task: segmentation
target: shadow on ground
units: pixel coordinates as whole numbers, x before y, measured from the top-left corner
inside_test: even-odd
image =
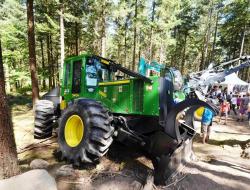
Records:
[[[20,105],[24,105],[31,104],[32,100],[31,102],[31,96],[27,96],[26,94],[26,96],[22,95],[8,95],[7,98],[8,96],[8,100],[9,104],[11,107],[19,105],[20,107]]]

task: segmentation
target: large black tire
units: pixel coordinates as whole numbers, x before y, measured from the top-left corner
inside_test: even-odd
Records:
[[[111,124],[112,118],[108,110],[99,103],[93,100],[82,99],[75,102],[68,107],[64,112],[59,120],[59,126],[58,139],[59,147],[62,153],[63,158],[77,166],[82,162],[85,163],[94,163],[99,160],[100,157],[104,156],[107,152],[113,140],[114,126],[113,128]],[[77,145],[73,147],[69,145],[66,141],[65,136],[65,129],[67,121],[74,115],[78,115],[83,123],[84,127],[83,137],[79,141]]]
[[[53,102],[48,100],[40,100],[36,103],[35,108],[35,119],[34,134],[34,138],[37,139],[44,139],[52,136],[53,127],[55,124],[55,113],[54,115],[55,110]]]

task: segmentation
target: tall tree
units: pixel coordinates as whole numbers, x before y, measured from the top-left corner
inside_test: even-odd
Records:
[[[46,87],[45,75],[44,72],[45,74],[44,68],[45,70],[45,64],[44,55],[43,40],[43,39],[40,40],[41,52],[41,59],[43,71],[42,74],[43,72],[42,86],[44,90]]]
[[[216,21],[214,33],[213,40],[212,50],[209,62],[210,62],[214,60],[214,56],[216,43],[217,31],[218,27],[219,11],[217,11],[216,17]]]
[[[106,57],[106,9],[105,11],[107,4],[107,2],[105,1],[103,1],[101,7],[101,13],[100,28],[100,33],[101,41],[100,39],[101,43],[100,42],[101,49],[101,55],[102,57]]]
[[[153,0],[152,4],[152,8],[151,23],[151,27],[150,36],[150,40],[149,45],[150,43],[149,48],[149,58],[150,62],[152,61],[153,57],[153,33],[154,35],[153,30],[153,26],[155,18],[155,16],[156,2],[157,1]]]
[[[213,1],[211,1],[211,4],[208,16],[208,25],[207,29],[204,43],[203,56],[202,63],[201,63],[203,67],[204,70],[208,64],[208,61],[207,60],[209,52],[208,52],[209,50],[208,49],[210,44],[211,30],[212,15],[213,13]]]
[[[135,70],[136,60],[136,41],[137,37],[136,39],[137,35],[137,16],[138,8],[138,4],[137,0],[135,0],[135,4],[134,7],[135,5],[134,22],[134,35],[133,39],[134,37],[133,42],[133,61],[132,70]]]
[[[2,52],[1,43],[1,37],[0,39],[0,179],[2,179],[10,177],[15,175],[19,173],[19,172],[16,147],[13,130],[13,123],[12,125],[10,110],[8,105],[7,100],[5,89],[5,80],[3,66]]]
[[[61,3],[60,8],[60,44],[61,54],[60,67],[62,68],[63,66],[65,54],[65,50],[63,49],[65,49],[64,40],[64,15],[63,17],[64,13],[64,5],[63,0],[61,0],[60,3]],[[76,54],[78,54],[78,38],[75,39],[77,39],[76,42]],[[77,32],[77,27],[76,30]]]
[[[33,3],[33,0],[27,0],[27,12],[28,30],[28,38],[29,56],[29,63],[31,76],[32,90],[32,101],[34,106],[39,97],[39,90],[37,74],[36,63],[36,53],[35,48],[36,50],[35,42],[34,23]]]

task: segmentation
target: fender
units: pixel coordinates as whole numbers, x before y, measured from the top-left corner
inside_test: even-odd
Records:
[[[193,128],[194,128],[194,112],[201,106],[196,105],[198,106],[193,106],[189,108],[186,112],[185,117],[185,124]]]
[[[177,104],[172,108],[167,117],[166,122],[164,128],[165,133],[167,134],[174,139],[176,139],[178,142],[179,144],[181,141],[181,137],[179,128],[177,125],[176,120],[177,114],[189,107],[189,109],[194,109],[196,108],[191,108],[195,106],[197,109],[197,106],[202,107],[206,107],[212,110],[216,116],[216,112],[214,108],[208,103],[195,98],[190,98]],[[190,110],[190,112],[189,115],[191,112]]]

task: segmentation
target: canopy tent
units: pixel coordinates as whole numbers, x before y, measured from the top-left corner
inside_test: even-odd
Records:
[[[233,73],[225,77],[225,81],[221,82],[220,84],[224,86],[227,86],[228,88],[228,92],[234,92],[232,91],[236,92],[234,91],[241,92],[246,92],[250,90],[250,84],[242,80],[238,77],[236,73]]]
[[[233,73],[225,77],[225,81],[220,83],[220,84],[231,85],[240,85],[247,86],[250,84],[240,79],[236,74],[237,73]]]

